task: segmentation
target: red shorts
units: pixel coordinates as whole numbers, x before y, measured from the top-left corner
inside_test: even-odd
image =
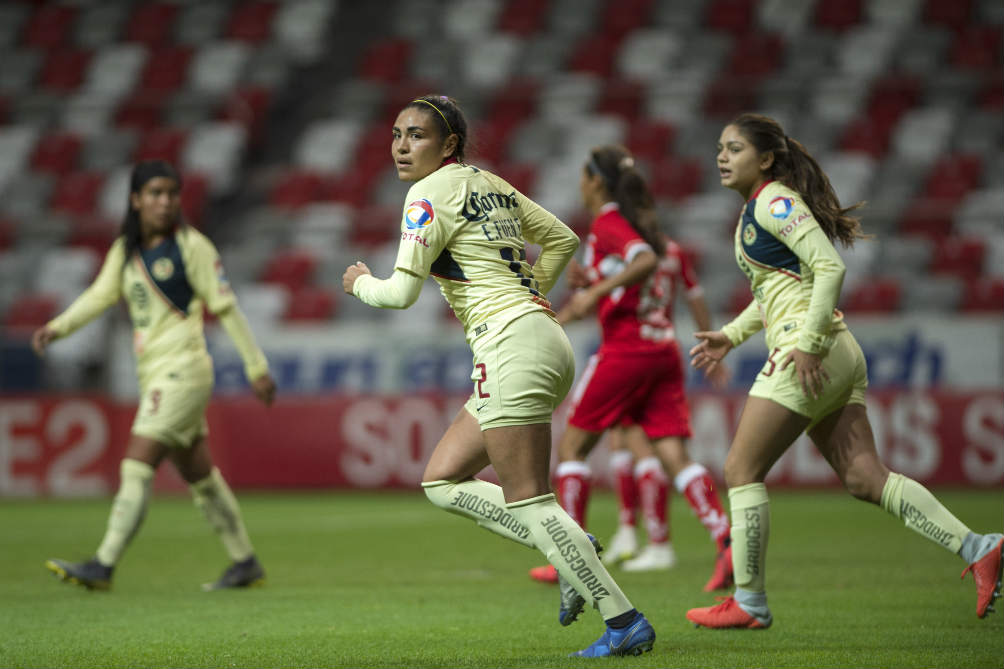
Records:
[[[590,432],[601,432],[618,424],[636,424],[642,427],[649,438],[654,439],[671,436],[690,437],[689,412],[684,391],[684,377],[679,349],[675,345],[653,353],[599,353],[591,356],[582,377],[574,389],[569,424]]]

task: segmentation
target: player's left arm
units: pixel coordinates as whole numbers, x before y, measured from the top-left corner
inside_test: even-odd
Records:
[[[239,352],[243,362],[246,377],[249,381],[256,396],[267,404],[271,403],[275,390],[274,382],[270,376],[267,359],[257,343],[246,319],[226,278],[218,252],[210,240],[197,231],[189,231],[184,237],[182,247],[185,254],[185,264],[188,279],[194,291],[204,302],[208,310],[216,316]]]
[[[533,277],[538,283],[539,291],[546,296],[555,285],[562,272],[571,260],[579,246],[579,238],[571,229],[550,212],[523,195],[519,193],[522,228],[526,241],[541,246],[541,251],[533,267]]]

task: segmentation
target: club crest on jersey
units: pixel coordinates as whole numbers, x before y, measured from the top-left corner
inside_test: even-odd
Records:
[[[420,229],[425,228],[432,224],[435,218],[435,212],[431,202],[425,198],[411,202],[407,206],[405,212],[405,218],[406,226],[410,229]]]
[[[164,281],[170,278],[174,272],[174,265],[171,259],[166,257],[162,257],[153,262],[151,268],[151,272],[154,278],[159,281]]]
[[[772,199],[769,204],[768,208],[772,216],[779,219],[784,219],[792,212],[794,205],[794,201],[790,198],[779,196]]]
[[[754,244],[757,238],[757,233],[753,223],[747,223],[744,227],[742,232],[743,242],[747,247]]]

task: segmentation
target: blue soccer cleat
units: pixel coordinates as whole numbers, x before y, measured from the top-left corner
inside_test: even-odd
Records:
[[[655,639],[655,631],[643,614],[637,611],[634,621],[625,628],[612,628],[608,625],[602,636],[595,642],[585,649],[572,653],[569,657],[596,657],[638,655],[652,650]]]
[[[103,565],[95,558],[79,563],[74,563],[58,559],[50,559],[45,562],[45,567],[55,574],[62,581],[78,585],[90,590],[107,590],[111,589],[112,576],[114,568]]]
[[[575,622],[585,606],[585,598],[567,581],[561,576],[559,571],[558,576],[558,582],[560,598],[559,611],[559,621],[562,626],[567,626]],[[587,536],[593,545],[598,557],[603,549],[598,540],[591,534],[587,533]]]

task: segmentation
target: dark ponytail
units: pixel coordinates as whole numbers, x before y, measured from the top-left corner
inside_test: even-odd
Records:
[[[468,127],[466,119],[456,100],[447,96],[429,94],[417,98],[404,107],[424,110],[431,117],[439,130],[444,141],[452,134],[458,136],[457,145],[452,156],[459,162],[465,162],[465,151],[468,144]]]
[[[658,256],[663,256],[665,252],[666,240],[659,227],[656,214],[655,201],[642,174],[635,166],[633,157],[625,147],[617,145],[605,145],[592,149],[586,168],[590,174],[600,176],[609,195],[618,205],[621,213],[638,233],[652,248]]]
[[[141,161],[135,165],[131,173],[129,194],[127,198],[126,214],[120,229],[120,234],[125,240],[125,260],[127,264],[133,253],[141,246],[141,226],[138,212],[133,209],[132,202],[132,195],[140,192],[145,184],[153,178],[162,177],[170,178],[176,181],[180,190],[182,180],[178,172],[170,163],[160,160]]]
[[[759,114],[745,113],[730,122],[761,154],[772,151],[774,159],[768,175],[799,193],[824,232],[831,241],[839,240],[845,247],[851,247],[856,239],[872,237],[863,232],[859,218],[848,214],[862,206],[864,202],[859,202],[849,207],[842,207],[826,174],[801,143],[785,135],[780,125],[775,120]]]

